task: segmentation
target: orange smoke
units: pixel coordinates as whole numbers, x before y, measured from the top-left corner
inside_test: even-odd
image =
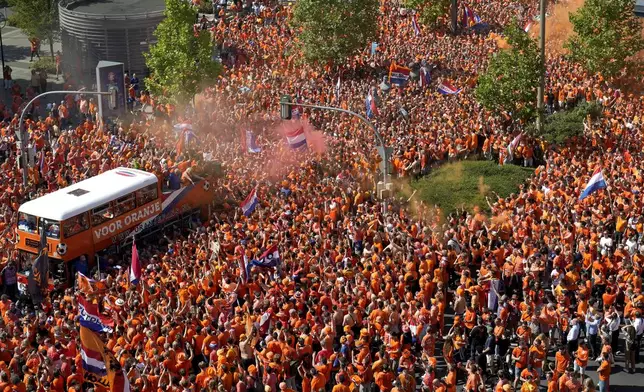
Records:
[[[498,48],[504,50],[509,49],[512,47],[508,43],[506,39],[500,35],[493,32],[489,32],[489,38],[495,41],[497,45]]]
[[[563,0],[554,5],[546,19],[546,52],[548,56],[555,57],[564,54],[567,52],[564,48],[564,44],[573,32],[573,27],[569,19],[569,14],[575,12],[584,4],[584,0]],[[540,22],[535,21],[530,31],[530,35],[535,38],[539,36],[540,32]]]
[[[281,136],[285,138],[287,134],[292,132],[301,127],[302,127],[306,138],[308,148],[314,152],[321,154],[326,153],[326,141],[325,136],[322,132],[316,131],[312,125],[307,120],[299,120],[295,121],[284,121],[275,129]]]

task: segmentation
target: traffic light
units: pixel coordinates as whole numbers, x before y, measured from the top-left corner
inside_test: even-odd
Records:
[[[284,120],[290,120],[292,117],[292,108],[290,104],[286,104],[292,102],[291,100],[291,96],[287,95],[283,95],[280,100],[281,112],[280,110],[281,118]]]

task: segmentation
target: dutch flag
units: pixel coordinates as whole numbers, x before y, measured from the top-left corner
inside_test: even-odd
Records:
[[[258,204],[259,202],[257,195],[257,190],[255,187],[249,194],[243,202],[242,202],[240,206],[245,216],[250,216]]]
[[[421,34],[421,30],[417,22],[417,20],[416,15],[413,15],[412,20],[412,25],[415,35],[418,36]]]
[[[582,200],[587,197],[594,192],[598,190],[607,188],[607,183],[603,176],[603,172],[598,167],[595,171],[584,189],[579,197],[579,200]]]
[[[266,268],[275,267],[281,264],[281,261],[278,249],[278,245],[276,243],[270,247],[256,260],[252,260],[251,263],[254,266],[262,267]]]
[[[304,133],[303,127],[299,127],[294,130],[287,132],[286,137],[289,145],[291,149],[299,149],[305,147],[307,144],[306,136]]]
[[[428,68],[424,66],[420,68],[419,79],[419,86],[422,87],[426,87],[430,84],[431,80],[431,74]]]
[[[250,130],[246,130],[247,150],[250,153],[257,153],[261,152],[261,147],[257,146],[256,139],[254,133]]]
[[[513,154],[519,143],[523,137],[524,133],[522,132],[513,139],[509,144],[507,148],[507,162],[510,162],[514,160],[514,156]]]
[[[373,116],[378,114],[378,110],[377,108],[375,99],[371,93],[369,93],[366,100],[365,104],[366,108],[366,114],[368,118],[372,118]]]
[[[438,91],[442,94],[447,95],[451,95],[460,93],[462,89],[458,89],[458,90],[450,83],[446,81],[445,82],[441,82],[439,86],[438,87]]]

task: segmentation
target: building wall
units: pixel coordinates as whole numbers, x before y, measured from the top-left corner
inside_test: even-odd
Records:
[[[126,71],[143,76],[147,75],[143,53],[148,51],[150,44],[154,42],[153,32],[164,16],[162,11],[131,15],[102,15],[82,13],[70,10],[60,6],[59,10],[63,53],[63,60],[66,70],[89,82],[93,80],[97,63],[101,60],[120,62],[124,63]]]

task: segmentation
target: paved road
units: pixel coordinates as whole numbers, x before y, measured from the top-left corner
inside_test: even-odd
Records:
[[[30,65],[30,44],[26,35],[20,29],[6,25],[1,31],[2,35],[3,48],[5,63],[13,69],[12,78],[24,88],[29,84],[31,72]],[[59,81],[55,81],[55,75],[49,75],[49,84],[48,89],[50,90],[56,87],[62,87],[62,76]],[[48,42],[41,45],[41,56],[50,55]],[[0,88],[2,92],[1,98],[6,102],[9,98],[7,92]],[[54,52],[61,50],[61,44],[58,42],[54,44]]]

